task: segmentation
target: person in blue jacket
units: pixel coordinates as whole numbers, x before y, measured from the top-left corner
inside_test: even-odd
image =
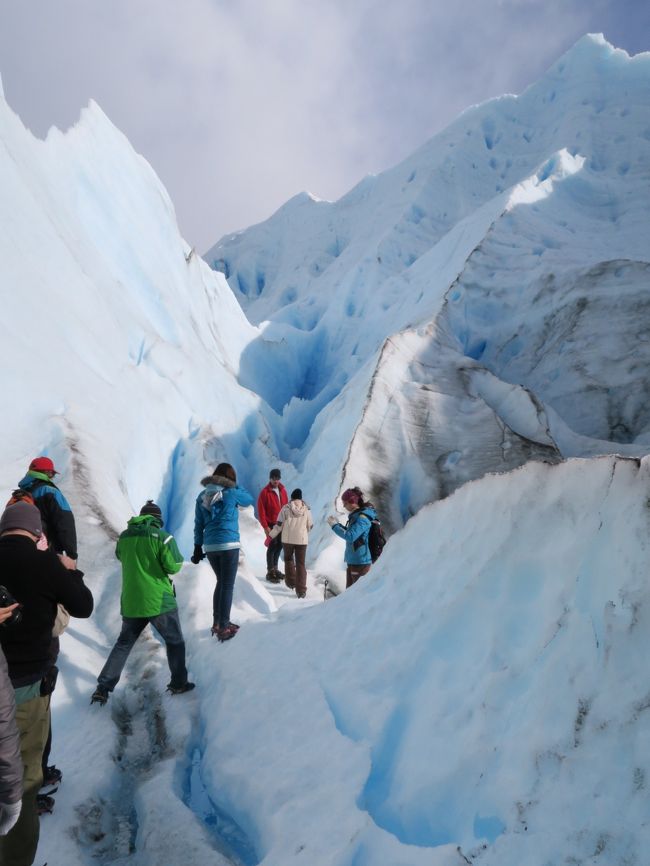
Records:
[[[238,508],[252,505],[255,501],[249,492],[238,486],[235,469],[229,463],[220,463],[214,471],[213,475],[203,478],[201,482],[205,489],[197,497],[195,509],[194,550],[191,561],[196,564],[206,555],[216,575],[216,585],[213,597],[213,619],[212,634],[217,636],[220,641],[230,640],[236,634],[239,626],[230,621],[234,585],[238,569],[240,541]]]
[[[346,569],[346,589],[352,586],[359,578],[368,573],[372,564],[372,559],[368,539],[373,520],[378,516],[371,503],[364,501],[363,495],[359,487],[346,489],[341,497],[344,507],[349,514],[349,518],[345,527],[340,524],[337,517],[331,515],[327,520],[334,533],[346,541],[345,555]]]

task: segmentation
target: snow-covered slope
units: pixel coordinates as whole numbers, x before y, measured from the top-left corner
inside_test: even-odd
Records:
[[[308,359],[300,379],[285,376],[269,400],[294,428],[291,397],[300,398],[306,452],[309,425],[355,376],[359,424],[345,478],[371,490],[397,523],[425,502],[490,469],[507,469],[536,454],[548,456],[613,452],[645,454],[650,430],[647,369],[650,328],[648,242],[650,159],[650,54],[630,58],[598,37],[585,37],[520,97],[506,96],[471,109],[402,164],[378,176],[367,178],[337,203],[320,202],[305,194],[294,198],[265,223],[223,239],[205,256],[213,268],[223,271],[246,312],[255,322],[272,321],[252,347],[258,369],[271,354],[279,370],[296,351]],[[381,480],[423,476],[421,495],[385,494]],[[398,354],[405,373],[397,378],[392,367]],[[246,381],[255,382],[254,372],[245,366]],[[382,419],[399,417],[389,430]],[[284,356],[276,342],[282,333]],[[391,387],[375,387],[392,378]]]
[[[153,171],[93,103],[84,111],[78,124],[64,135],[54,128],[45,141],[36,140],[0,99],[0,187],[0,256],[5,314],[0,322],[0,360],[3,370],[3,398],[6,418],[3,433],[2,489],[10,489],[25,470],[27,455],[45,452],[53,456],[88,507],[113,530],[122,526],[124,514],[152,495],[166,500],[174,485],[175,460],[186,446],[203,465],[201,445],[217,436],[239,438],[239,429],[247,416],[255,416],[259,399],[241,388],[236,379],[241,351],[254,334],[222,277],[211,272],[180,238],[171,201]]]
[[[220,670],[203,681],[216,683],[202,710],[206,733],[203,775],[219,807],[239,817],[265,866],[307,862],[315,866],[459,866],[470,863],[498,866],[645,863],[650,842],[647,660],[650,629],[650,592],[647,579],[649,461],[604,457],[551,466],[536,462],[509,473],[471,482],[446,499],[421,510],[391,542],[370,576],[340,597],[301,614],[284,608],[279,620],[252,627],[226,648]],[[193,649],[206,671],[214,650],[204,638]]]

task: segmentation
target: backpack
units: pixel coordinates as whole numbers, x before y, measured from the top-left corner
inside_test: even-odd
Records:
[[[34,497],[31,493],[17,487],[12,493],[10,498],[6,504],[8,506],[21,502],[25,502],[32,505],[35,505]]]
[[[367,517],[371,522],[367,543],[373,564],[380,557],[387,540],[382,529],[380,520],[377,518],[371,518],[366,512],[362,511],[360,513]]]

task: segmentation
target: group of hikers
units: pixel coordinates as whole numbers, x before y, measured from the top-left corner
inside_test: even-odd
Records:
[[[74,517],[68,501],[53,480],[58,473],[50,457],[35,457],[0,517],[0,863],[9,866],[32,866],[39,838],[39,816],[53,810],[56,787],[62,780],[62,772],[49,762],[52,739],[50,704],[58,673],[59,637],[72,617],[87,618],[93,613],[93,597],[77,567],[77,541]],[[164,641],[171,678],[167,688],[173,696],[196,688],[188,679],[184,640],[171,576],[180,570],[184,561],[174,537],[165,531],[162,510],[149,499],[118,538],[115,552],[122,568],[121,631],[101,671],[90,703],[105,704],[119,681],[130,652],[149,623]],[[204,479],[195,506],[193,563],[197,564],[206,556],[216,576],[211,633],[221,642],[232,639],[240,629],[230,618],[240,548],[239,509],[255,504],[252,495],[238,484],[234,466],[222,462]],[[306,553],[309,533],[314,524],[310,510],[297,487],[288,498],[279,469],[273,469],[257,500],[258,519],[265,532],[267,580],[272,583],[284,582],[302,599],[307,593]],[[334,515],[326,518],[334,533],[345,540],[346,589],[368,572],[376,554],[375,537],[383,545],[383,536],[371,534],[378,525],[376,511],[357,487],[345,490],[341,497],[349,519],[344,527]],[[280,553],[284,553],[285,575],[278,568]]]

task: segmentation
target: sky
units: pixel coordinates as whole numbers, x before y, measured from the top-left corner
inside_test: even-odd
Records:
[[[469,106],[506,92],[519,93],[586,32],[603,32],[610,42],[633,53],[650,49],[650,4],[642,0],[408,0],[182,0],[25,0],[0,0],[0,72],[7,101],[34,133],[43,137],[52,124],[64,129],[75,123],[83,106],[93,98],[151,164],[170,192],[184,238],[203,253],[222,236],[267,218],[289,198],[305,189],[321,198],[336,200],[366,175],[379,173],[407,156]]]

